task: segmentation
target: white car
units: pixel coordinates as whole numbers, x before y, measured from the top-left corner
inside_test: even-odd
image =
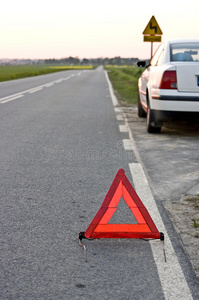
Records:
[[[138,81],[139,96],[138,99],[138,116],[143,117],[147,116],[147,131],[151,133],[160,132],[164,121],[189,118],[199,118],[199,39],[184,39],[178,40],[167,40],[161,43],[150,61],[150,63],[142,74]],[[143,66],[143,61],[137,62],[138,66]]]

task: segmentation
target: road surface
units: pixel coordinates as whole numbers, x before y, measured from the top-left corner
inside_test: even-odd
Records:
[[[56,299],[108,299],[120,300],[143,299],[198,299],[199,292],[194,273],[178,239],[175,234],[175,247],[172,246],[174,232],[171,228],[170,221],[165,217],[163,222],[143,169],[139,154],[133,146],[120,115],[117,105],[112,100],[108,82],[102,67],[92,71],[70,71],[1,83],[0,88],[0,121],[1,143],[0,151],[1,181],[0,191],[1,199],[1,281],[0,291],[1,299],[37,299],[41,300]],[[100,207],[116,173],[120,168],[124,169],[126,175],[139,194],[152,215],[159,230],[165,232],[165,243],[166,263],[162,241],[156,240],[151,242],[133,239],[103,239],[83,242],[87,248],[87,262],[85,262],[83,248],[79,246],[78,235],[80,231],[85,231]],[[127,210],[120,207],[120,222],[126,222],[131,216]]]

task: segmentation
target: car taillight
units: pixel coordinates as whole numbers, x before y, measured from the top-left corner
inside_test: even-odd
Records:
[[[177,80],[176,71],[165,71],[163,74],[162,78],[159,89],[177,89]]]

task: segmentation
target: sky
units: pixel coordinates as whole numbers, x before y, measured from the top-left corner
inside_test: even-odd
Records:
[[[186,1],[172,0],[161,1],[153,0],[102,0],[98,1],[92,0],[36,0],[32,1],[18,0],[4,0],[1,6],[0,31],[0,59],[4,58],[33,59],[62,58],[72,56],[82,58],[113,57],[117,56],[126,57],[137,57],[140,59],[150,58],[151,42],[143,42],[143,32],[151,18],[154,15],[163,33],[162,40],[170,38],[199,38],[199,0],[193,0]],[[153,48],[154,52],[159,45],[156,41]]]

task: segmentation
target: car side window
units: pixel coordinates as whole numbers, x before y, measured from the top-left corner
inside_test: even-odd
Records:
[[[162,43],[156,51],[152,59],[150,64],[151,66],[155,66],[160,65],[161,62],[163,58],[164,48],[164,42],[163,45]]]

